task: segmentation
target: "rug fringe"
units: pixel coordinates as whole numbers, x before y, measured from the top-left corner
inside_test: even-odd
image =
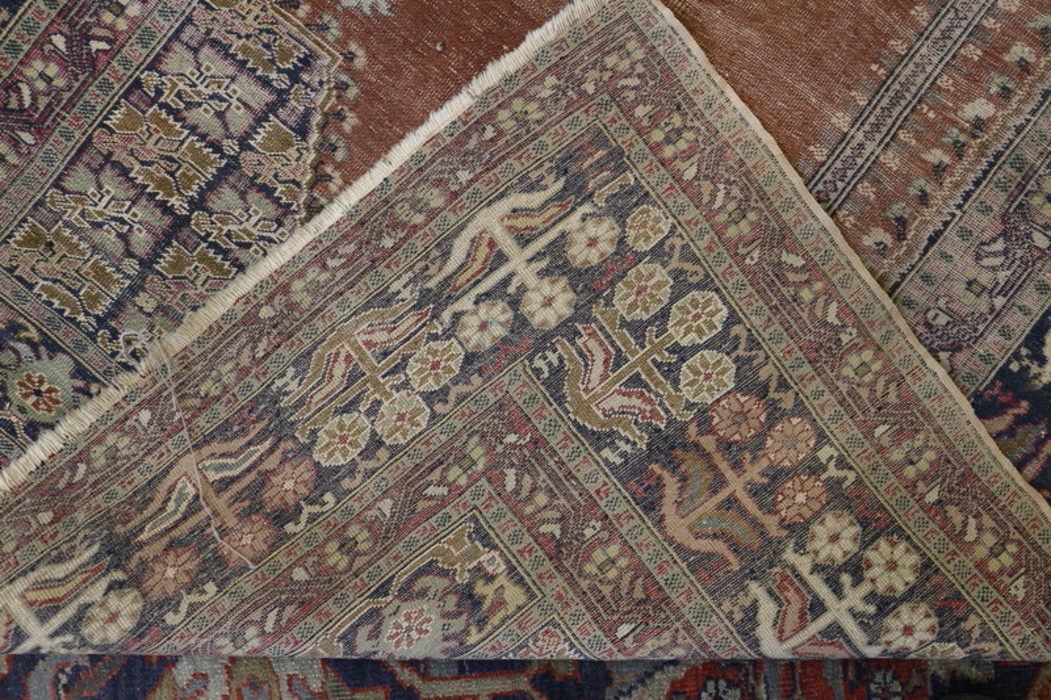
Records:
[[[574,0],[546,23],[528,34],[518,48],[492,62],[454,97],[430,115],[425,123],[410,133],[391,149],[365,174],[342,192],[313,219],[302,225],[283,243],[276,247],[263,259],[255,263],[200,308],[187,315],[179,327],[148,345],[145,357],[136,370],[123,373],[84,405],[64,417],[55,427],[40,435],[24,453],[0,470],[0,494],[9,493],[25,482],[33,472],[96,422],[151,374],[165,366],[165,357],[174,358],[227,310],[348,213],[353,207],[387,178],[428,140],[473,105],[483,93],[502,79],[528,63],[539,49],[563,33],[582,16],[588,16],[603,4],[603,0]]]

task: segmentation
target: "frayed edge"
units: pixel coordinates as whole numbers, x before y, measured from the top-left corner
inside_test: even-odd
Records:
[[[432,113],[424,124],[411,132],[379,159],[369,171],[346,189],[312,220],[302,225],[285,241],[239,275],[202,307],[188,314],[176,330],[161,337],[148,347],[145,359],[136,370],[123,373],[83,406],[66,415],[55,427],[44,433],[20,456],[0,470],[0,497],[11,493],[27,481],[32,473],[87,430],[151,374],[161,368],[166,357],[175,357],[239,300],[319,237],[385,180],[425,143],[477,102],[478,98],[507,75],[528,64],[540,49],[563,34],[580,18],[591,15],[604,4],[603,0],[575,0],[540,27],[529,33],[517,49],[492,62],[453,98]]]

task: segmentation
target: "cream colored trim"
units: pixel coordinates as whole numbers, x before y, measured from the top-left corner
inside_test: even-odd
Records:
[[[52,429],[43,434],[21,455],[0,471],[0,493],[11,491],[23,483],[32,472],[91,426],[150,374],[165,366],[165,357],[174,358],[239,299],[272,274],[339,220],[354,206],[388,177],[428,140],[473,105],[481,94],[498,83],[503,77],[527,65],[541,48],[565,33],[568,27],[581,16],[589,16],[603,4],[603,0],[576,0],[539,28],[529,33],[518,48],[493,62],[455,97],[430,115],[427,121],[391,149],[363,176],[345,190],[316,217],[300,227],[284,242],[272,250],[267,257],[252,265],[199,309],[187,315],[180,327],[157,341],[137,371],[126,372],[84,405],[67,415]]]
[[[66,416],[55,428],[42,435],[26,452],[0,472],[0,492],[15,489],[36,468],[91,425],[151,373],[165,365],[164,357],[174,357],[237,301],[335,223],[401,165],[431,137],[474,104],[479,96],[506,75],[526,65],[541,47],[560,36],[578,17],[591,15],[602,4],[602,0],[576,0],[541,27],[530,33],[516,50],[495,61],[443,107],[432,113],[427,122],[394,146],[372,169],[347,189],[315,218],[296,230],[291,237],[233,281],[203,307],[189,314],[178,329],[160,339],[137,372],[125,373],[83,407]],[[1051,505],[1028,484],[1010,461],[1002,454],[977,417],[974,410],[942,366],[924,348],[893,303],[843,237],[835,223],[808,192],[803,181],[759,120],[715,69],[693,37],[668,9],[657,0],[651,0],[701,65],[763,141],[814,215],[822,224],[917,353],[937,377],[985,443],[991,455],[1014,482],[1033,499],[1041,513],[1051,522]]]
[[[837,225],[806,188],[804,181],[787,159],[774,139],[742,100],[716,70],[694,38],[672,13],[657,0],[650,0],[661,10],[669,24],[677,31],[685,45],[689,47],[697,60],[759,136],[768,150],[773,155],[813,214],[821,223],[867,285],[872,294],[890,316],[900,331],[937,377],[984,442],[993,457],[1012,480],[1036,502],[1038,510],[1051,522],[1051,505],[1022,476],[1016,467],[1004,456],[975,413],[972,406],[945,370],[921,343],[889,296],[865,267],[861,259],[842,235]]]

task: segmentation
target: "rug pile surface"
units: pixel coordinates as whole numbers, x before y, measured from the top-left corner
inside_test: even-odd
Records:
[[[499,32],[468,2],[418,30],[424,9],[407,1],[348,0],[338,13],[305,3],[27,1],[0,19],[0,70],[9,126],[0,133],[0,291],[5,401],[0,407],[0,651],[51,657],[10,657],[3,683],[104,689],[124,673],[136,687],[194,692],[186,682],[275,683],[287,692],[344,693],[373,684],[423,696],[455,675],[477,696],[482,670],[337,661],[365,657],[500,661],[486,678],[541,693],[703,696],[710,682],[773,698],[794,693],[801,673],[834,694],[862,697],[884,681],[917,698],[962,676],[1040,696],[1051,651],[1051,507],[1046,500],[1040,336],[1047,292],[1044,171],[1051,153],[1042,118],[1049,87],[1046,32],[1026,3],[912,11],[892,35],[875,34],[835,74],[845,82],[873,54],[887,63],[880,84],[767,105],[771,134],[727,83],[743,59],[713,38],[712,65],[696,41],[734,18],[703,4],[623,0],[511,4]],[[967,659],[954,665],[719,664],[714,659],[884,658]],[[1020,76],[987,90],[967,43],[1004,55]],[[360,23],[413,37],[419,74],[388,44],[356,43]],[[813,120],[780,143],[778,111],[806,101]],[[83,654],[209,656],[125,661]],[[768,61],[756,91],[785,80]],[[963,111],[966,130],[945,120],[945,102]],[[855,101],[823,125],[833,99]],[[403,74],[405,92],[378,94]],[[738,16],[763,25],[750,4]]]

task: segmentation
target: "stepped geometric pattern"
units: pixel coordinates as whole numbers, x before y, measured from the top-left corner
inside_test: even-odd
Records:
[[[0,38],[0,257],[0,466],[16,458],[44,432],[141,359],[141,347],[171,329],[292,231],[304,196],[301,183],[311,171],[318,122],[336,59],[292,19],[268,2],[89,0],[59,3],[48,0],[28,0]]]

